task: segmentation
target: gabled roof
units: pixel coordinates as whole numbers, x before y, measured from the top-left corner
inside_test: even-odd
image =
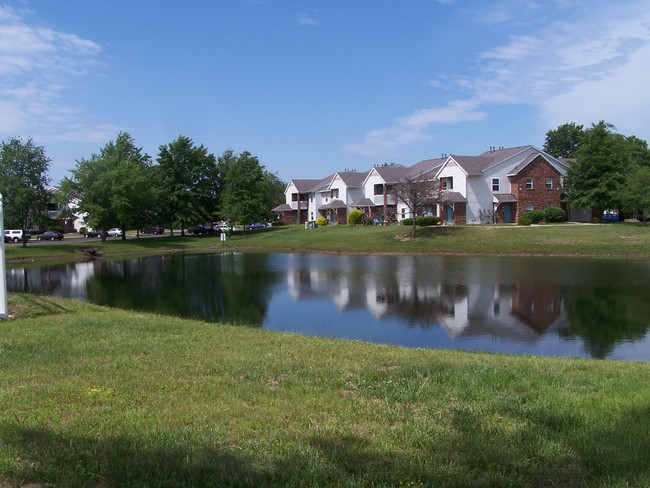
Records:
[[[373,207],[377,205],[370,199],[368,198],[362,198],[359,202],[353,203],[352,206],[361,207]]]
[[[293,210],[291,206],[291,205],[284,203],[282,204],[281,204],[272,209],[273,212],[280,212],[291,211]]]
[[[498,203],[509,203],[516,202],[518,201],[516,197],[512,194],[493,194],[493,200],[497,202]]]
[[[450,159],[454,161],[467,175],[480,175],[496,165],[503,163],[509,160],[509,164],[514,164],[515,168],[519,167],[519,171],[536,157],[540,155],[561,173],[565,173],[568,166],[566,162],[557,159],[538,149],[531,145],[508,148],[492,149],[477,156],[450,156]],[[517,155],[521,154],[521,159],[517,161]],[[529,154],[524,154],[531,150],[536,151]]]
[[[299,193],[312,193],[324,189],[328,186],[332,179],[334,175],[333,174],[319,180],[291,180],[289,184],[293,183]]]
[[[348,171],[346,172],[337,172],[332,179],[332,184],[335,177],[338,176],[348,188],[358,187],[362,185],[368,175],[369,171],[362,172],[352,171]]]
[[[436,158],[434,159],[429,159],[421,161],[408,168],[408,170],[403,176],[407,178],[412,178],[421,175],[429,174],[430,173],[433,178],[437,172],[443,165],[448,158]]]
[[[333,199],[333,200],[326,204],[321,205],[318,210],[323,209],[328,209],[345,208],[347,207],[345,203],[341,200],[337,199]]]
[[[371,169],[366,175],[364,179],[363,186],[372,173],[375,172],[383,179],[386,184],[392,184],[397,183],[407,172],[409,169],[400,164],[392,164],[390,165],[376,166]]]

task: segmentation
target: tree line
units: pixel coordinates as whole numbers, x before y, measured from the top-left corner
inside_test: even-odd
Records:
[[[124,229],[139,229],[148,225],[159,225],[171,229],[179,229],[182,236],[187,227],[201,223],[223,220],[233,224],[242,224],[273,219],[273,215],[270,209],[284,201],[284,182],[264,167],[257,158],[247,151],[237,154],[229,149],[216,157],[203,146],[182,135],[168,144],[160,146],[156,161],[137,147],[133,138],[127,132],[120,132],[116,139],[108,142],[98,152],[77,161],[74,169],[61,182],[57,198],[64,205],[74,200],[78,203],[76,211],[85,214],[85,220],[91,227],[104,230],[114,226]],[[48,198],[46,188],[49,182],[47,174],[51,161],[45,154],[44,147],[35,145],[32,139],[12,138],[2,144],[0,166],[0,192],[4,196],[5,220],[9,225],[24,228],[44,221],[43,211]]]

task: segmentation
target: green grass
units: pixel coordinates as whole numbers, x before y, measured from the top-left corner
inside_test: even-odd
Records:
[[[10,295],[11,320],[0,323],[0,486],[62,486],[66,487],[329,486],[471,486],[648,486],[650,482],[650,365],[643,363],[526,357],[403,348],[301,336],[122,311],[58,299],[14,294]]]
[[[358,253],[384,253],[407,254],[420,253],[443,254],[519,254],[589,256],[617,258],[650,258],[650,226],[630,223],[589,225],[573,224],[529,226],[437,226],[418,229],[418,238],[410,239],[410,228],[397,225],[388,227],[374,226],[353,227],[341,226],[328,226],[309,230],[301,226],[278,227],[228,236],[227,242],[223,243],[216,237],[166,237],[101,241],[97,240],[67,241],[37,245],[30,244],[25,248],[19,245],[6,245],[6,254],[8,262],[25,262],[47,260],[66,260],[87,258],[82,249],[95,249],[102,255],[115,258],[153,253],[186,252],[213,252],[221,249]]]

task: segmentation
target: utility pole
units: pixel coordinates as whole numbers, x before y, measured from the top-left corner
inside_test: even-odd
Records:
[[[0,244],[0,319],[9,319],[7,297],[6,268],[5,257],[4,227],[3,202],[2,194],[0,194],[0,234],[4,238]]]

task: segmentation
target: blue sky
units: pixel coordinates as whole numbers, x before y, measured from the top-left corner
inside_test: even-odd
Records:
[[[100,1],[0,0],[0,140],[15,136],[32,137],[52,159],[51,175],[54,184],[69,173],[77,160],[89,157],[121,131],[129,132],[141,148],[155,159],[159,147],[184,134],[216,155],[229,148],[253,153],[267,169],[286,181],[293,178],[318,178],[346,169],[364,170],[387,161],[408,165],[444,154],[476,155],[492,146],[543,145],[546,131],[571,121],[588,126],[601,120],[614,124],[620,133],[650,140],[650,4],[645,0],[395,0],[295,1],[269,0],[110,0]]]

